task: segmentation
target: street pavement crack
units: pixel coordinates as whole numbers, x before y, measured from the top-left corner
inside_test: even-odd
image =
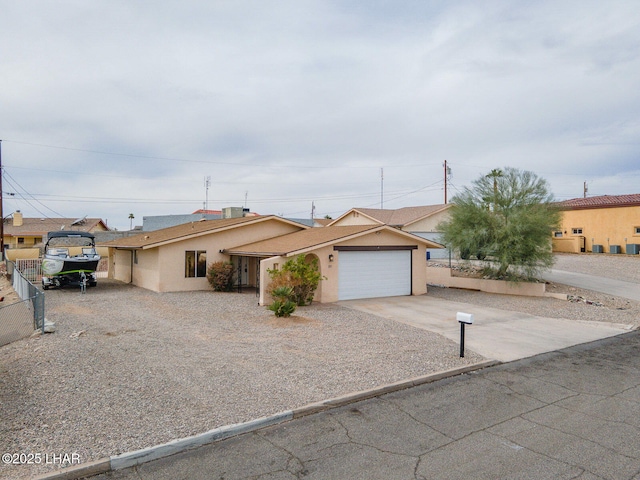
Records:
[[[433,426],[417,418],[410,413],[405,410],[400,406],[396,404],[393,400],[381,399],[380,400],[392,406],[402,413],[406,415],[414,421],[429,428],[443,436],[451,440],[456,440],[451,437],[445,433],[439,430]]]
[[[396,451],[386,450],[377,446],[373,444],[358,441],[352,438],[347,427],[338,419],[334,419],[345,429],[348,440],[349,438],[349,443],[360,446],[365,447],[371,448],[379,452],[394,455],[415,459],[417,460],[420,456],[411,455],[404,453]]]

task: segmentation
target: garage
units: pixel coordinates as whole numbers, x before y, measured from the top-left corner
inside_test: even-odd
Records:
[[[344,300],[380,297],[412,295],[412,250],[407,248],[399,249],[386,249],[379,247],[373,250],[349,250],[336,247],[339,252],[338,292],[338,300]]]

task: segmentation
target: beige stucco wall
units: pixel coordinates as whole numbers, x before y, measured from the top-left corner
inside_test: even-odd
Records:
[[[162,264],[160,261],[160,253],[159,249],[149,249],[147,250],[137,250],[135,256],[133,266],[133,284],[154,291],[162,291],[160,288],[162,284]],[[181,272],[184,272],[184,258]]]
[[[321,303],[328,303],[337,301],[338,297],[338,252],[333,250],[333,246],[317,249],[304,255],[316,256],[318,259],[319,270],[323,278],[320,282],[319,286],[314,295],[314,301]],[[267,270],[273,270],[277,264],[279,268],[289,260],[296,257],[285,257],[277,256],[265,259],[260,262],[260,294],[259,301],[260,305],[266,305],[270,304],[272,300],[266,293],[271,279]],[[333,254],[334,261],[330,262],[329,258],[329,254]]]
[[[26,248],[30,248],[37,244],[42,243],[42,236],[15,235],[15,236],[3,236],[5,248],[9,249]],[[19,238],[23,239],[22,243],[17,242]]]
[[[402,230],[409,232],[418,232],[422,233],[439,232],[438,227],[437,229],[438,224],[449,219],[450,215],[448,209],[423,219],[419,221],[405,226]]]
[[[5,252],[5,256],[8,260],[13,261],[20,259],[35,259],[39,258],[40,254],[40,248],[16,248],[14,249],[7,249]]]
[[[384,245],[413,246],[418,245],[417,249],[412,250],[412,295],[421,295],[427,293],[426,260],[426,247],[418,241],[395,234],[391,231],[382,231],[378,234],[374,233],[348,241],[336,244],[336,246],[373,246]],[[338,281],[338,270],[340,262],[340,252],[331,245],[308,252],[317,256],[319,261],[320,272],[325,278],[321,280],[320,285],[313,300],[322,303],[330,303],[338,301],[339,286]],[[262,286],[260,294],[260,305],[270,304],[271,299],[265,296],[265,292],[270,280],[267,269],[273,269],[276,262],[280,267],[290,258],[278,257],[271,258],[262,260],[260,268],[260,285]],[[329,255],[333,255],[333,261],[329,261]]]
[[[331,225],[334,226],[341,226],[364,225],[377,225],[382,224],[374,220],[365,215],[363,215],[358,212],[352,211],[347,214],[342,218],[341,218]]]
[[[626,244],[640,244],[640,234],[635,234],[635,227],[640,227],[640,205],[631,207],[605,208],[580,210],[568,210],[563,212],[561,227],[563,238],[574,238],[581,235],[572,235],[572,228],[582,228],[586,243],[586,251],[591,252],[594,244],[603,245],[605,253],[609,253],[609,245],[620,245],[623,253],[626,253]]]
[[[204,235],[148,249],[138,250],[138,264],[134,264],[133,275],[133,283],[144,288],[160,292],[206,290],[211,289],[206,277],[198,278],[185,278],[185,251],[207,251],[207,265],[217,261],[230,261],[230,257],[219,252],[222,250],[298,231],[300,227],[279,221],[274,219]],[[124,274],[116,273],[116,279],[129,282],[131,274],[127,265],[121,265]],[[115,267],[117,272],[119,266],[117,263]],[[130,262],[128,255],[125,261]]]
[[[491,293],[515,295],[530,296],[545,296],[546,287],[544,283],[529,283],[525,282],[515,283],[506,281],[461,277],[455,277],[451,275],[451,269],[447,268],[433,267],[426,267],[426,272],[429,284],[442,285],[449,287],[482,291]]]
[[[568,253],[580,253],[581,249],[581,240],[578,236],[571,238],[552,238],[552,248],[553,252]]]
[[[132,252],[128,250],[121,250],[110,248],[109,267],[110,277],[116,280],[127,283],[131,283],[132,279],[131,274]]]

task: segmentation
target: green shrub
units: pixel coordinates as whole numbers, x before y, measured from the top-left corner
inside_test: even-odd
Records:
[[[271,277],[272,281],[269,287],[269,292],[273,297],[273,291],[284,286],[292,287],[292,294],[291,299],[299,306],[309,305],[313,300],[314,295],[320,281],[324,277],[319,273],[318,260],[316,257],[309,261],[301,254],[294,258],[287,261],[280,270],[267,270]]]
[[[213,291],[226,292],[233,290],[234,285],[234,281],[233,277],[234,273],[234,265],[230,262],[219,261],[213,263],[208,267],[207,274],[208,283],[213,287]]]
[[[274,300],[267,308],[274,312],[275,316],[280,317],[288,317],[296,310],[297,306],[295,302],[291,300],[293,293],[293,289],[288,286],[281,286],[272,290],[271,294]]]

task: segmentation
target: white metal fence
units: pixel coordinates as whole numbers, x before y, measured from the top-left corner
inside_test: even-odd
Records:
[[[42,279],[42,259],[38,258],[39,259],[17,259],[15,263],[15,268],[21,272],[24,277],[25,277],[30,281],[36,283],[40,283]],[[108,278],[108,258],[101,258],[96,271],[97,278]]]

